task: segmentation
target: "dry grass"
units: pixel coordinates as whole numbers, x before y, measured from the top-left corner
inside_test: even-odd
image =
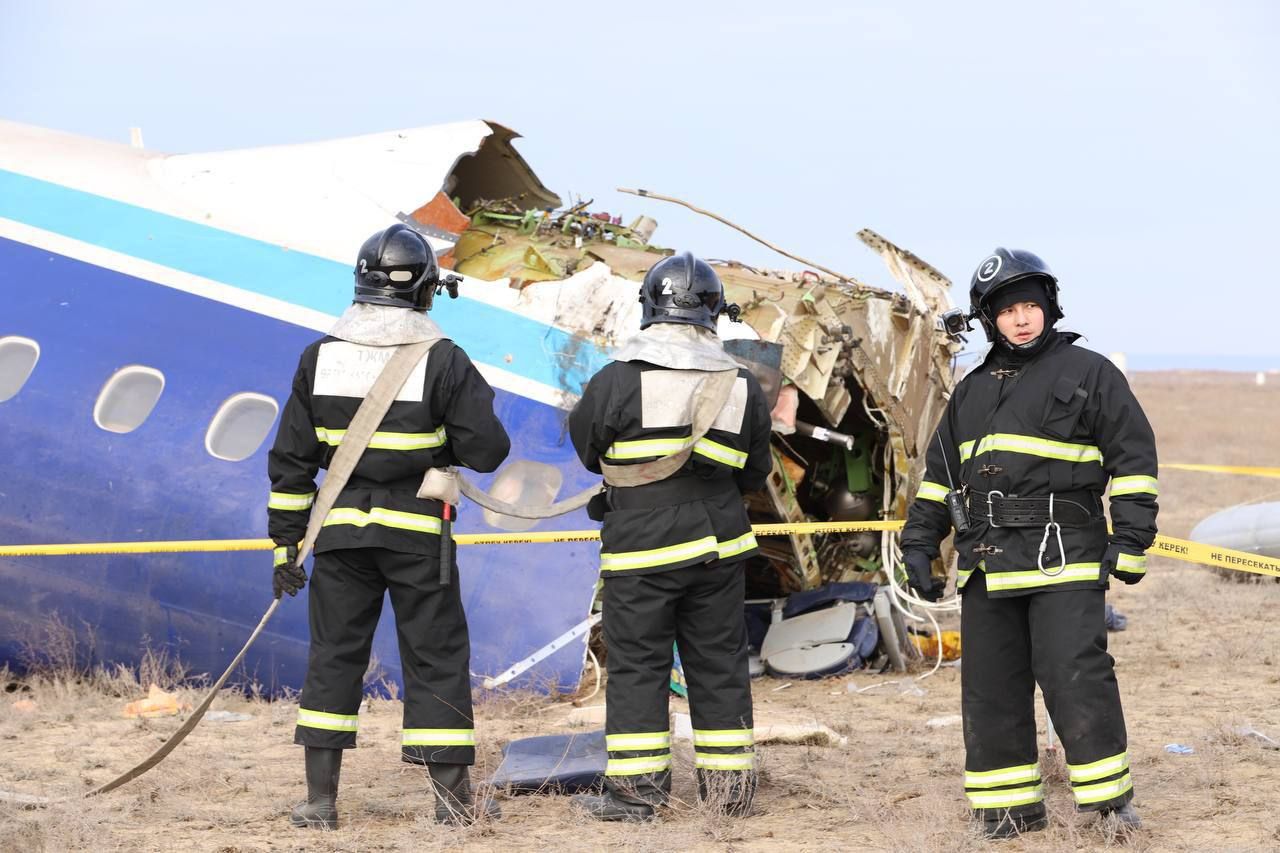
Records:
[[[959,673],[948,667],[918,683],[925,695],[906,695],[894,684],[860,694],[847,691],[894,678],[860,674],[781,689],[768,678],[755,683],[756,720],[821,721],[849,738],[847,747],[762,745],[755,816],[728,819],[697,799],[689,744],[676,744],[674,800],[653,826],[598,825],[569,811],[567,796],[523,796],[503,799],[504,820],[461,829],[436,827],[424,770],[398,761],[400,703],[393,698],[371,699],[362,715],[361,749],[346,754],[339,803],[343,828],[325,834],[289,828],[286,813],[305,793],[301,751],[290,744],[296,704],[228,692],[215,706],[254,715],[247,723],[204,723],[159,769],[106,797],[30,811],[0,804],[0,851],[137,850],[264,851],[268,850],[369,851],[415,849],[825,850],[970,851],[990,849],[971,832],[962,792],[963,749],[960,726],[929,728],[925,721],[959,712]],[[1280,585],[1225,584],[1202,568],[1155,558],[1144,584],[1114,589],[1109,599],[1130,618],[1130,630],[1111,636],[1129,728],[1138,806],[1148,828],[1135,839],[1119,838],[1073,811],[1059,753],[1042,755],[1051,825],[1045,832],[997,845],[1001,851],[1166,850],[1280,850],[1280,811],[1275,808],[1280,752],[1237,732],[1247,724],[1280,739],[1280,620]],[[16,680],[0,670],[0,786],[40,794],[78,793],[112,777],[149,753],[180,720],[124,721],[119,711],[150,679],[172,686],[184,673],[159,657],[144,672],[85,673],[81,654],[52,636],[39,646],[50,667],[75,663],[66,676]],[[1280,456],[1280,437],[1258,427],[1280,413],[1280,388],[1257,389],[1232,377],[1140,375],[1133,384],[1153,417],[1165,461],[1253,464]],[[495,770],[504,740],[572,730],[565,722],[574,698],[507,693],[477,703],[478,780]],[[1162,473],[1162,532],[1182,537],[1208,512],[1266,495],[1276,481],[1170,471]],[[1169,742],[1194,747],[1193,756],[1165,752]],[[35,701],[32,713],[13,708],[17,697]],[[198,693],[183,686],[188,702]]]

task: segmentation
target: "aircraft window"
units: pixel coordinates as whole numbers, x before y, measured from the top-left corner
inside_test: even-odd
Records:
[[[221,406],[212,420],[206,435],[205,444],[206,450],[215,458],[234,462],[244,460],[256,452],[268,435],[275,421],[279,406],[274,399],[257,393],[245,392],[230,397]]]
[[[94,421],[102,429],[118,433],[128,433],[138,428],[149,416],[160,396],[165,384],[164,374],[153,368],[137,365],[131,365],[120,369],[108,379],[99,395],[94,408]]]
[[[4,402],[16,395],[30,376],[39,358],[40,352],[39,346],[34,340],[17,336],[0,337],[0,402]]]

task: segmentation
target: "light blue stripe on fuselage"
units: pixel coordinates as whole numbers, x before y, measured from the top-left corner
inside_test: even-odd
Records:
[[[0,169],[0,216],[140,259],[332,315],[340,314],[350,300],[351,268],[343,264],[115,200]],[[463,296],[457,301],[439,300],[432,314],[475,361],[490,364],[548,386],[579,394],[587,379],[608,361],[608,353],[561,330]],[[367,235],[353,235],[353,242]]]

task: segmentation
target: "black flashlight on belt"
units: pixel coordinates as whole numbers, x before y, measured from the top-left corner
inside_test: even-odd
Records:
[[[947,493],[944,501],[950,514],[953,527],[957,533],[966,533],[969,529],[970,523],[965,502],[965,497],[963,493],[953,489]]]
[[[954,480],[950,471],[946,451],[942,444],[940,433],[935,433],[935,438],[942,454],[944,465],[951,488],[947,493],[944,499],[956,533],[966,533],[970,527],[970,523],[965,502],[965,496],[963,492],[955,488]]]

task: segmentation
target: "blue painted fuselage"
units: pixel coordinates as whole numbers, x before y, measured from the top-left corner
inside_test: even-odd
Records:
[[[1,336],[18,335],[40,343],[40,360],[19,394],[0,404],[0,544],[265,537],[266,453],[275,430],[255,453],[239,463],[214,458],[205,448],[205,434],[219,405],[238,392],[258,392],[284,404],[301,351],[320,331],[22,243],[0,238]],[[219,673],[270,602],[270,560],[268,552],[0,558],[0,660],[20,660],[23,644],[37,643],[52,614],[80,632],[82,651],[98,662],[137,662],[145,644],[171,652],[195,672]],[[349,299],[350,271],[338,264],[9,173],[0,173],[0,199],[7,188],[26,193],[21,222],[81,241],[335,315]],[[587,617],[598,567],[598,546],[590,542],[523,546],[466,546],[459,549],[462,592],[470,626],[473,674],[495,675]],[[441,304],[435,319],[477,362],[521,367],[520,379],[577,392],[604,356],[557,330],[476,301]],[[583,489],[594,479],[582,469],[566,438],[563,409],[496,387],[496,408],[512,439],[511,458],[554,464],[564,474],[563,494]],[[300,686],[306,665],[308,634],[305,593],[285,602],[246,662],[246,676],[270,690]],[[154,410],[138,429],[122,435],[95,424],[93,406],[108,377],[125,365],[144,365],[164,373],[165,388]],[[581,640],[569,644],[515,683],[542,689],[576,687],[584,654]],[[387,606],[373,651],[389,680],[399,682],[399,660]],[[465,507],[456,532],[490,531],[475,507]],[[592,527],[581,511],[539,529]],[[21,198],[8,195],[0,216],[15,218]],[[262,280],[263,258],[269,258],[270,281]],[[493,477],[476,475],[482,487]]]

